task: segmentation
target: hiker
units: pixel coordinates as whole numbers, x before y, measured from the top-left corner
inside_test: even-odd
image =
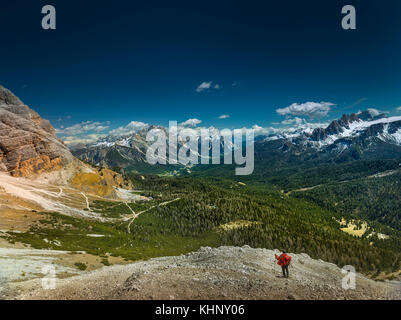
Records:
[[[287,255],[285,251],[284,250],[280,256],[275,255],[275,256],[278,261],[278,263],[277,264],[281,266],[284,278],[288,278],[289,274],[289,272],[288,268],[291,261],[291,256]]]

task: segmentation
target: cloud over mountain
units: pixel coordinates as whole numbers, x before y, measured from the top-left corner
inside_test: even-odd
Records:
[[[110,135],[115,136],[121,136],[130,134],[146,128],[150,125],[148,124],[143,122],[137,121],[131,121],[128,125],[119,127],[119,128],[111,130],[109,133]]]
[[[198,119],[194,118],[190,119],[189,119],[181,123],[180,124],[181,127],[194,127],[200,124],[201,122],[202,124],[202,121]]]
[[[86,121],[67,127],[61,127],[57,129],[56,128],[56,133],[66,135],[77,135],[85,133],[92,131],[97,132],[101,132],[107,130],[109,127],[109,122],[100,122]]]
[[[86,134],[88,135],[78,136],[68,136],[62,137],[62,139],[67,145],[72,146],[73,146],[77,144],[83,144],[92,143],[98,141],[98,140],[107,136],[107,134]]]
[[[306,122],[305,119],[299,118],[300,117],[296,117],[292,119],[287,119],[282,121],[281,123],[284,125],[289,125],[294,124],[298,125]]]
[[[311,118],[321,118],[327,115],[331,108],[334,104],[330,102],[305,102],[307,103],[300,104],[294,103],[287,107],[277,109],[276,112],[281,115],[304,116]]]

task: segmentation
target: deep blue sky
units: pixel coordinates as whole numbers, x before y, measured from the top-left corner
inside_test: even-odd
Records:
[[[221,127],[263,125],[284,120],[274,111],[294,103],[329,101],[336,104],[328,117],[333,118],[345,112],[371,107],[393,112],[401,103],[401,0],[373,1],[367,0],[327,1],[251,1],[191,1],[120,1],[51,1],[15,0],[2,3],[0,13],[0,83],[10,89],[55,126],[66,126],[83,121],[110,121],[112,127],[124,125],[133,120],[166,125],[168,120],[184,121],[189,118],[199,118],[206,125]],[[341,7],[346,4],[354,4],[357,11],[357,31],[344,31],[341,27]],[[57,30],[41,30],[41,9],[44,4],[53,4],[57,11]],[[204,81],[212,81],[222,88],[199,93],[194,90]],[[222,114],[229,114],[230,118],[223,120],[215,119]]]

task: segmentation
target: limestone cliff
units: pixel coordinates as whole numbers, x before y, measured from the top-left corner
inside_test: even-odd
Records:
[[[34,111],[27,106],[9,90],[0,85],[0,171],[9,173],[12,177],[26,177],[41,185],[51,185],[68,186],[92,195],[108,198],[118,198],[118,189],[132,189],[131,183],[119,174],[106,169],[92,167],[75,158],[64,143],[57,138],[55,131],[48,120],[44,120]],[[2,184],[0,180],[0,189]]]
[[[34,111],[24,104],[10,91],[0,85],[0,171],[5,171],[16,177],[29,176],[33,174],[58,169],[72,161],[73,157],[66,145],[56,137],[55,130],[48,121],[43,119]]]

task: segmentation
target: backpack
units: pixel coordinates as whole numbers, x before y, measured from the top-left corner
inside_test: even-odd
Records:
[[[291,257],[285,254],[282,255],[283,259],[284,265],[287,266],[289,265],[291,261]]]

